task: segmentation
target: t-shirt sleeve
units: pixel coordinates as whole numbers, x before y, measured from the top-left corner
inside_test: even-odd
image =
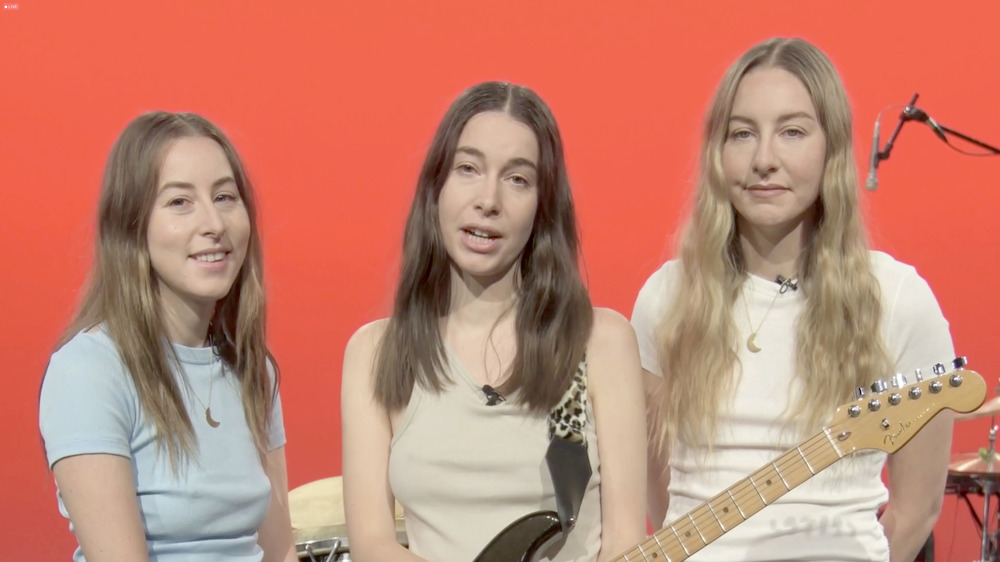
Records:
[[[268,452],[278,449],[286,444],[286,437],[283,422],[283,413],[280,393],[275,387],[275,396],[274,407],[268,425]],[[268,365],[268,371],[273,382],[275,374],[273,364],[269,360]]]
[[[954,347],[947,322],[929,285],[913,268],[909,268],[900,277],[890,305],[886,341],[897,370],[907,376],[916,368],[926,369],[936,363],[946,363],[955,357]]]
[[[637,296],[631,317],[631,323],[636,333],[639,347],[641,364],[642,368],[657,376],[663,375],[659,359],[659,352],[656,340],[656,328],[663,316],[667,289],[667,269],[670,264],[666,264],[652,275],[646,282]]]
[[[137,413],[134,390],[113,346],[98,334],[80,334],[52,355],[44,377],[39,399],[39,424],[50,469],[58,460],[74,455],[103,453],[131,457],[131,445]]]

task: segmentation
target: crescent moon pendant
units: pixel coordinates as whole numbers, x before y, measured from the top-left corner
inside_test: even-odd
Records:
[[[753,332],[748,338],[746,343],[747,347],[750,352],[755,353],[759,352],[762,348],[758,346],[755,342],[755,340],[757,333]]]
[[[209,426],[213,428],[217,428],[221,423],[212,418],[210,407],[205,409],[205,417],[207,422]]]

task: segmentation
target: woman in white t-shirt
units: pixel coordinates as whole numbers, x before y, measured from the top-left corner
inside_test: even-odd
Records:
[[[953,353],[948,326],[929,288],[913,268],[868,248],[859,208],[849,102],[835,67],[821,51],[800,39],[770,39],[751,48],[731,66],[720,83],[707,114],[702,147],[702,166],[692,212],[681,240],[678,258],[668,262],[650,277],[637,298],[632,318],[651,390],[655,445],[651,451],[650,506],[654,522],[672,521],[753,472],[822,427],[838,405],[853,399],[852,390],[892,374],[951,360]],[[953,422],[947,411],[933,420],[903,449],[892,455],[865,453],[841,460],[697,553],[691,560],[746,561],[807,560],[911,561],[933,527],[940,508]],[[879,478],[884,463],[888,466],[889,490]],[[888,500],[880,520],[876,510]]]

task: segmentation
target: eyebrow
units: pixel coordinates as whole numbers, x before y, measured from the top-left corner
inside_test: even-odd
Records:
[[[536,171],[537,171],[537,164],[534,162],[528,159],[520,157],[515,157],[507,161],[504,167],[522,166],[529,167]],[[465,153],[471,156],[485,160],[486,158],[485,154],[481,151],[473,147],[463,146],[458,146],[455,153]]]
[[[782,115],[777,119],[778,123],[782,123],[796,119],[807,119],[812,121],[816,121],[816,117],[806,112],[800,111]],[[739,121],[751,124],[757,123],[752,119],[748,117],[740,115],[731,115],[729,120],[730,122]]]
[[[193,189],[196,187],[192,184],[187,182],[175,181],[164,183],[160,188],[161,191],[170,188]],[[212,189],[231,183],[236,183],[234,178],[230,176],[226,176],[215,181],[212,185]]]

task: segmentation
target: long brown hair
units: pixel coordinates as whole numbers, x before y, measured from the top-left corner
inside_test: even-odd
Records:
[[[724,391],[731,388],[737,362],[736,333],[731,311],[747,275],[735,215],[723,178],[721,156],[737,87],[743,77],[754,68],[778,67],[796,76],[809,92],[826,140],[825,167],[817,207],[817,219],[802,260],[800,292],[805,294],[805,309],[797,324],[797,375],[802,381],[801,411],[806,413],[792,421],[798,431],[815,428],[836,405],[850,398],[852,390],[888,373],[892,365],[878,330],[881,315],[880,290],[872,269],[866,236],[859,208],[857,174],[853,157],[850,103],[834,65],[819,49],[800,39],[773,39],[754,45],[729,68],[712,99],[703,134],[701,170],[693,210],[681,239],[680,258],[683,278],[670,298],[673,305],[657,330],[666,378],[651,405],[658,413],[660,446],[679,441],[694,445],[710,444],[715,430],[715,416]]]
[[[531,128],[539,142],[538,185],[538,205],[532,232],[518,263],[519,275],[514,279],[517,298],[515,323],[516,351],[510,377],[500,390],[507,394],[519,389],[518,400],[532,410],[542,412],[554,406],[568,387],[575,369],[584,356],[593,320],[593,311],[578,269],[578,241],[574,208],[563,153],[563,146],[556,122],[548,106],[529,88],[491,81],[470,87],[453,102],[440,123],[422,168],[405,228],[401,271],[392,312],[375,361],[375,397],[390,411],[407,405],[415,383],[439,392],[447,381],[442,368],[446,362],[438,321],[449,312],[451,293],[450,260],[442,242],[438,216],[438,197],[451,169],[459,137],[468,121],[477,114],[490,111],[501,111]]]
[[[155,428],[158,447],[166,450],[172,466],[195,451],[195,434],[171,366],[177,361],[167,340],[158,293],[157,276],[150,263],[147,241],[149,218],[157,192],[159,170],[171,142],[183,137],[206,137],[215,141],[224,151],[249,217],[251,230],[245,261],[229,293],[217,303],[208,336],[220,357],[241,384],[245,416],[256,447],[262,452],[268,448],[268,426],[274,406],[279,375],[277,365],[266,346],[262,255],[252,186],[234,146],[220,129],[201,116],[189,113],[149,112],[130,121],[114,143],[105,168],[99,203],[95,261],[86,293],[77,314],[57,344],[58,348],[82,331],[103,324],[133,382],[146,420]],[[274,367],[273,381],[267,370],[269,362]]]

